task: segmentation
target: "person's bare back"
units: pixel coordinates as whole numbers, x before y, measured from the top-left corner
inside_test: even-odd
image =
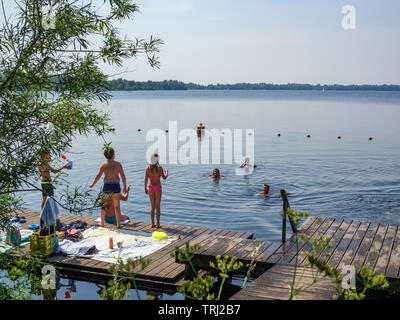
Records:
[[[104,173],[104,182],[120,182],[120,175],[124,173],[123,172],[122,166],[120,162],[113,160],[107,160],[102,163],[101,167]]]

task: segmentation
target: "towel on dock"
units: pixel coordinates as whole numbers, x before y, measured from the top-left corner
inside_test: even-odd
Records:
[[[117,263],[120,257],[124,263],[128,259],[136,259],[140,257],[144,257],[152,253],[173,242],[177,238],[173,237],[169,237],[161,240],[155,238],[150,234],[141,233],[128,230],[114,230],[106,228],[96,227],[95,226],[84,231],[82,240],[78,242],[74,242],[67,240],[65,240],[59,243],[60,252],[61,251],[66,254],[76,256],[86,255],[88,251],[96,247],[96,253],[91,256],[92,259],[98,260],[111,263]],[[109,249],[109,238],[113,237],[113,249]],[[121,251],[117,246],[117,242],[122,242],[122,246]]]
[[[11,249],[15,249],[17,248],[6,244],[5,241],[6,234],[5,233],[0,235],[0,253],[4,253]],[[21,231],[20,229],[21,237],[21,242],[20,246],[23,246],[29,243],[29,237],[33,232],[32,230],[28,230],[22,229]]]

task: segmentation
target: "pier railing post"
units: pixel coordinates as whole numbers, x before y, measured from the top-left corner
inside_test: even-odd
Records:
[[[295,223],[288,213],[287,214],[287,209],[290,208],[290,207],[287,195],[285,190],[284,189],[280,189],[282,190],[280,191],[283,203],[283,207],[282,224],[282,241],[283,243],[286,242],[286,217],[288,217],[293,233],[297,233],[297,229]]]

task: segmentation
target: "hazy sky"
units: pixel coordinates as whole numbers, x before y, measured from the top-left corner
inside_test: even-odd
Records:
[[[204,84],[246,82],[299,83],[381,84],[385,83],[400,84],[400,0],[394,0],[201,0],[138,0],[141,13],[132,20],[121,25],[121,32],[131,38],[152,36],[160,37],[165,43],[160,53],[161,69],[152,69],[143,58],[127,61],[123,67],[134,71],[121,76],[125,78],[139,81],[173,79]],[[342,8],[346,5],[353,5],[356,10],[356,28],[348,30],[342,29]],[[111,68],[104,68],[107,72],[113,74],[119,71]]]

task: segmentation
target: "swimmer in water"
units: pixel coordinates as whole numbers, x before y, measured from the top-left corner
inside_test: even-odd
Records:
[[[254,165],[250,164],[250,158],[248,157],[246,157],[244,163],[243,162],[240,166],[240,168],[244,168],[249,167],[256,168],[256,167],[255,163]]]
[[[220,175],[220,170],[218,168],[214,168],[216,169],[213,169],[212,175],[209,176],[209,178],[216,180],[220,179],[218,178],[223,178],[225,177]]]
[[[259,193],[262,194],[265,196],[270,196],[269,192],[270,188],[270,186],[266,184],[264,184],[263,189],[263,191]]]
[[[200,139],[202,135],[204,135],[205,126],[201,123],[197,126],[196,130],[197,134],[197,135]]]

